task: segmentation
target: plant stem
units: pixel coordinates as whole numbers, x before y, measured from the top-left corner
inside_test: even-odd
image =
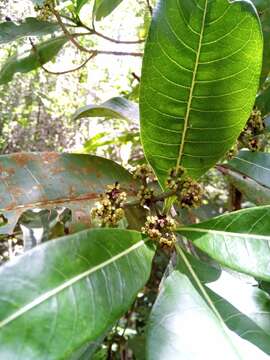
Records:
[[[176,192],[173,190],[165,192],[164,192],[153,197],[152,199],[152,203],[156,203],[157,202],[162,201],[175,195],[176,195]],[[124,204],[124,207],[129,207],[136,206],[140,205],[140,200],[133,200],[135,201],[131,201]]]
[[[80,51],[85,52],[92,54],[95,53],[96,55],[100,54],[107,55],[127,56],[131,56],[140,57],[144,54],[137,52],[131,52],[115,51],[111,51],[92,49],[88,49],[83,46],[76,40],[74,35],[77,35],[69,32],[62,20],[60,15],[54,8],[50,8],[65,35],[72,43],[75,47],[79,49]],[[96,31],[92,29],[87,29],[92,31],[90,32],[92,33],[96,33]]]

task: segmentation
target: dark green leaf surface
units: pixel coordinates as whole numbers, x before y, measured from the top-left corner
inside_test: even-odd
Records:
[[[46,21],[42,21],[32,17],[28,17],[21,23],[17,24],[11,21],[3,22],[5,23],[0,23],[0,44],[1,44],[16,40],[23,37],[30,36],[39,36],[43,35],[50,34],[59,29],[58,25]]]
[[[268,0],[252,0],[257,9],[259,14],[263,32],[264,42],[263,60],[261,76],[261,80],[260,82],[262,86],[264,82],[269,74],[270,70],[270,46],[269,48],[270,40],[270,5]]]
[[[90,211],[98,199],[100,194],[105,191],[107,185],[112,184],[118,181],[130,197],[134,196],[138,187],[131,174],[122,167],[112,161],[95,156],[74,154],[40,153],[20,153],[22,154],[5,155],[0,157],[0,212],[8,219],[8,223],[0,228],[0,233],[11,233],[19,217],[25,210],[35,208],[52,208],[58,206],[66,207],[72,210],[73,222],[82,224],[89,227],[90,225]]]
[[[137,232],[115,229],[95,229],[81,232],[46,243],[26,253],[13,261],[1,267],[0,272],[1,289],[0,294],[0,359],[11,360],[17,358],[31,360],[67,359],[78,349],[101,336],[120,316],[126,312],[136,296],[137,292],[142,288],[150,275],[152,258],[155,251],[148,247]]]
[[[97,21],[102,20],[102,18],[103,18],[111,14],[114,10],[123,0],[95,0],[94,8],[93,11],[93,15]]]
[[[120,97],[112,98],[100,105],[88,105],[81,108],[77,110],[73,116],[73,120],[88,117],[100,117],[113,118],[113,119],[117,118],[129,120],[133,120],[137,122],[139,121],[139,110],[137,104],[124,98]]]
[[[260,184],[265,186],[269,188],[270,184],[270,153],[259,152],[241,151],[241,152],[230,161],[229,161],[227,166],[232,169],[237,171],[253,179]]]
[[[248,118],[253,106],[260,76],[262,53],[262,35],[259,21],[255,9],[249,1],[207,0],[182,1],[170,0],[160,0],[154,16],[146,46],[143,64],[140,100],[141,124],[142,141],[147,159],[153,167],[162,186],[170,168],[181,165],[187,169],[190,175],[197,178],[203,174],[220,159],[234,143]]]
[[[21,54],[15,55],[8,58],[1,69],[0,74],[0,84],[4,84],[12,80],[13,76],[18,72],[22,73],[26,73],[31,71],[52,60],[56,56],[63,46],[68,40],[65,36],[61,36],[63,37],[53,38],[40,44],[36,45],[36,50],[32,49]]]
[[[242,339],[227,328],[222,318],[218,317],[206,302],[202,296],[193,285],[187,276],[175,270],[165,281],[151,314],[148,332],[146,360],[194,360],[209,359],[213,360],[217,359],[222,360],[240,360],[269,359],[269,357],[252,344]]]
[[[234,270],[248,274],[260,279],[270,281],[270,206],[263,206],[243,210],[228,214],[223,215],[202,223],[186,227],[178,228],[177,232],[190,240],[200,249],[221,264]]]
[[[265,89],[261,90],[256,99],[256,105],[257,107],[261,112],[263,116],[268,115],[270,112],[270,86],[268,85]],[[270,44],[270,40],[269,38],[269,42]],[[269,46],[268,47],[269,49]]]
[[[226,167],[226,165],[218,165],[218,169],[226,176],[230,183],[236,187],[248,200],[257,205],[270,205],[270,188],[262,185],[253,179],[237,171],[230,168]]]

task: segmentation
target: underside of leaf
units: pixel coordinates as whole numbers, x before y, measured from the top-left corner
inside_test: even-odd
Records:
[[[162,186],[171,167],[184,166],[192,177],[198,178],[219,160],[234,143],[250,114],[254,101],[260,76],[262,53],[262,34],[256,11],[249,1],[207,0],[182,1],[177,0],[160,0],[154,15],[145,52],[142,75],[140,101],[141,125],[142,141],[147,159],[154,169]]]

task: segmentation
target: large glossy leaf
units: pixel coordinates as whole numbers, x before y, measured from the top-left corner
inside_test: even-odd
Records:
[[[97,21],[98,21],[107,16],[111,14],[114,10],[123,0],[95,0],[94,8],[93,11],[93,15]]]
[[[188,277],[176,270],[166,279],[156,302],[154,305],[150,318],[147,343],[147,360],[197,360],[206,359],[213,360],[217,359],[224,360],[238,360],[269,359],[268,355],[264,354],[261,350],[229,330],[218,312],[213,310],[202,296],[196,289]]]
[[[262,37],[260,25],[255,9],[249,1],[207,0],[181,1],[169,0],[160,0],[154,16],[146,46],[143,64],[140,100],[141,124],[142,140],[146,157],[153,167],[162,186],[170,168],[181,165],[185,167],[191,176],[197,178],[215,164],[234,143],[249,116],[253,106],[260,76],[262,53]]]
[[[138,291],[142,288],[149,277],[154,250],[149,248],[138,232],[116,229],[94,229],[77,233],[73,235],[46,243],[26,253],[12,262],[8,263],[0,268],[0,358],[6,360],[18,358],[30,360],[43,359],[67,359],[79,349],[100,337],[129,307],[134,300]]]
[[[62,37],[53,38],[35,46],[35,50],[33,49],[27,51],[21,54],[18,54],[8,58],[1,69],[0,74],[0,84],[4,84],[12,80],[12,79],[16,72],[22,73],[26,73],[31,71],[52,60],[56,56],[63,46],[68,40],[65,36],[60,36]]]
[[[108,100],[100,105],[87,105],[77,110],[73,116],[73,120],[88,117],[99,117],[114,118],[112,119],[118,118],[128,120],[132,120],[138,122],[139,120],[139,110],[137,104],[122,97],[115,97]]]
[[[30,17],[25,19],[22,23],[17,24],[11,21],[8,21],[0,24],[0,44],[10,42],[26,36],[38,36],[43,35],[50,34],[59,29],[59,27],[57,24],[39,20],[32,17]]]
[[[0,212],[8,219],[8,223],[0,228],[0,233],[12,232],[15,225],[19,217],[25,210],[35,208],[50,208],[58,206],[66,207],[72,210],[73,222],[90,226],[90,210],[98,199],[100,194],[105,191],[106,185],[115,183],[117,180],[130,197],[134,196],[137,188],[136,182],[133,179],[131,174],[119,165],[109,160],[94,156],[74,154],[38,153],[20,153],[22,154],[5,155],[0,157]]]
[[[202,223],[186,227],[181,227],[176,231],[190,240],[199,248],[221,264],[232,269],[245,273],[264,280],[270,280],[270,206],[262,206],[238,211],[233,213],[223,215]]]
[[[266,205],[270,204],[270,187],[262,185],[249,176],[227,167],[226,165],[218,165],[217,167],[221,172],[223,174],[228,178],[229,182],[237,188],[248,200],[257,205]]]
[[[178,270],[187,275],[194,286],[199,292],[201,291],[198,283],[203,287],[217,311],[228,328],[236,333],[244,339],[252,343],[268,354],[270,354],[270,295],[253,285],[248,278],[249,283],[236,277],[239,274],[231,274],[225,271],[221,271],[216,264],[211,265],[196,258],[188,254],[183,254],[186,258],[186,263],[179,256],[177,267]],[[190,270],[192,267],[192,273]]]

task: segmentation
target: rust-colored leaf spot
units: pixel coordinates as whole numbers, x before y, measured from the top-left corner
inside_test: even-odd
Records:
[[[48,163],[52,163],[56,162],[59,158],[60,155],[58,153],[54,152],[45,152],[43,153],[42,153],[41,157],[44,162]]]
[[[33,161],[37,159],[37,155],[30,153],[19,153],[17,154],[12,154],[11,156],[13,160],[14,160],[16,164],[22,167],[26,166],[30,161]]]

